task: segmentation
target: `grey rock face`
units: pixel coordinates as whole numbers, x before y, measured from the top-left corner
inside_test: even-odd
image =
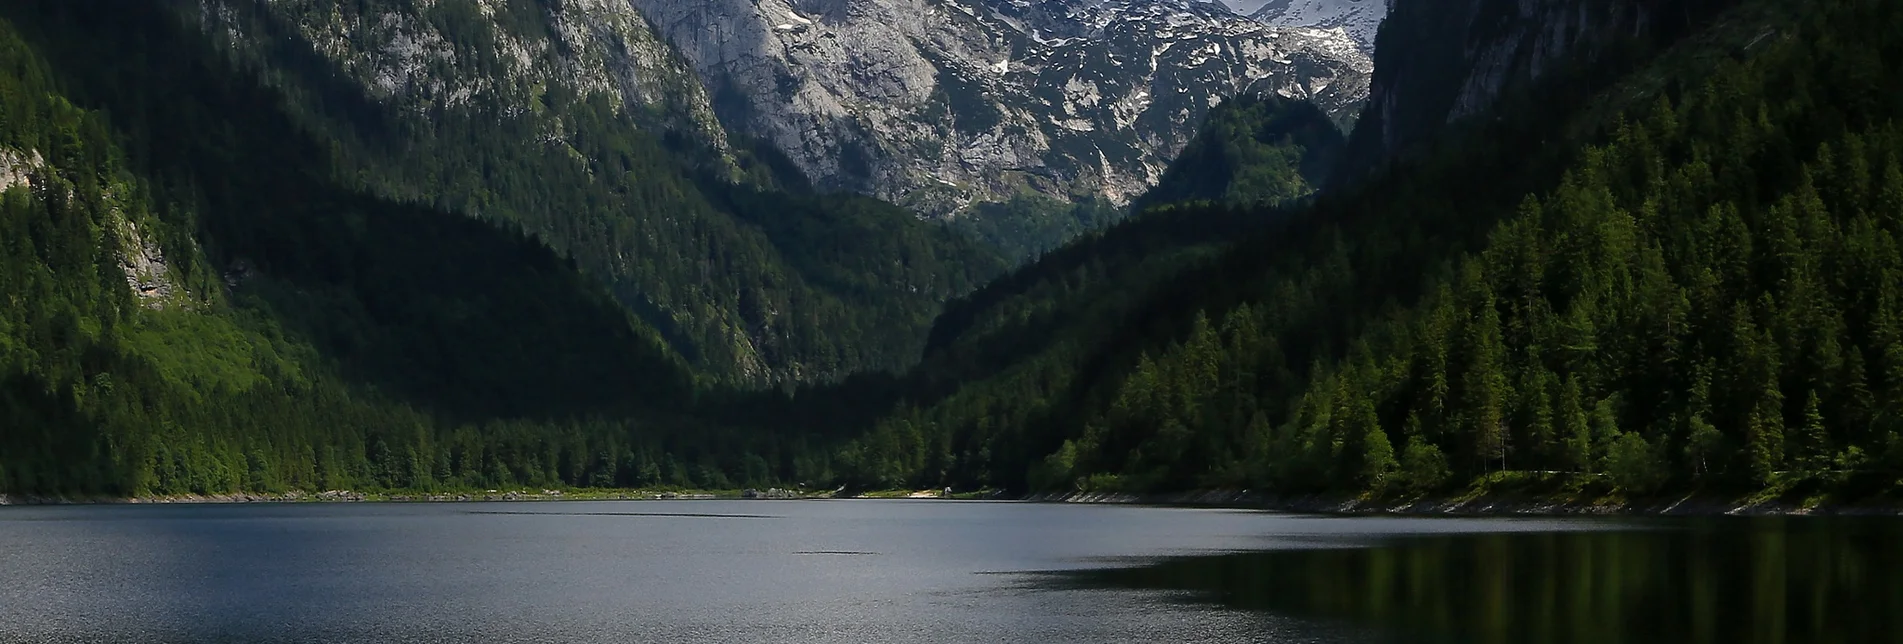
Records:
[[[953,216],[974,201],[1001,200],[1028,190],[1062,198],[1098,194],[1120,203],[1146,190],[1191,136],[1209,107],[1238,92],[1268,92],[1315,101],[1334,116],[1352,118],[1364,100],[1373,65],[1357,43],[1342,30],[1279,28],[1252,21],[1204,0],[630,0],[699,71],[725,123],[780,148],[818,186],[876,195],[933,216]]]
[[[419,111],[466,106],[476,96],[492,96],[518,113],[536,110],[540,95],[558,85],[581,96],[611,95],[653,127],[687,133],[723,150],[727,142],[698,78],[625,0],[564,0],[544,4],[526,15],[506,0],[469,0],[469,5],[431,0],[385,5],[370,12],[349,3],[313,3],[300,0],[199,0],[201,19],[211,29],[224,32],[233,47],[252,46],[258,34],[249,34],[235,12],[242,4],[255,4],[291,28],[343,71],[363,84],[375,99]],[[493,45],[486,48],[461,47],[444,27],[454,10],[473,6],[475,19],[495,24]],[[551,139],[559,136],[560,123],[549,123]]]
[[[22,153],[7,149],[0,148],[0,194],[16,186],[33,187],[32,172],[45,162],[36,150]]]
[[[181,297],[185,293],[171,269],[161,248],[146,235],[137,222],[128,219],[119,197],[121,188],[109,187],[102,192],[109,214],[107,221],[113,233],[108,239],[116,241],[119,264],[128,287],[141,306],[157,310],[175,303],[189,303]],[[71,185],[57,180],[36,185],[36,174],[43,180],[54,171],[45,165],[46,161],[37,150],[18,151],[0,147],[0,194],[15,188],[67,191],[70,195]]]
[[[162,309],[180,290],[161,249],[139,227],[135,222],[121,221],[119,234],[121,241],[120,266],[128,285],[143,306],[153,309]]]
[[[1291,27],[1342,28],[1366,51],[1373,51],[1378,30],[1388,12],[1389,0],[1219,0],[1233,11],[1270,25]]]
[[[1356,133],[1357,157],[1370,160],[1391,155],[1428,138],[1448,123],[1489,110],[1510,88],[1540,79],[1564,62],[1575,65],[1591,65],[1615,41],[1647,35],[1656,25],[1647,4],[1575,0],[1395,0],[1389,20],[1394,32],[1376,55],[1380,70],[1375,73],[1369,106]]]

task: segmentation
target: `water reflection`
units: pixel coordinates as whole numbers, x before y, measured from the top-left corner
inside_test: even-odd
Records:
[[[1391,641],[1501,643],[1542,642],[1563,643],[1830,644],[1903,642],[1903,520],[1885,519],[1759,518],[1668,523],[1656,529],[1612,532],[1511,533],[1397,538],[1377,546],[1275,551],[1168,559],[1143,567],[1057,573],[1055,580],[1063,586],[1196,591],[1200,598],[1227,606],[1376,626]]]

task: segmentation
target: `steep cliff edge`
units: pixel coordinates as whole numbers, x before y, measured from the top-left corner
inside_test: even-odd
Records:
[[[1451,123],[1493,110],[1507,98],[1549,80],[1542,86],[1586,98],[1591,95],[1601,79],[1610,79],[1637,64],[1644,55],[1691,32],[1692,28],[1738,2],[1734,0],[1651,0],[1632,2],[1579,0],[1395,0],[1378,38],[1370,97],[1354,136],[1352,163],[1368,167],[1429,140]]]
[[[271,0],[255,3],[197,0],[201,23],[229,46],[281,66],[289,55],[317,54],[365,90],[369,99],[418,115],[498,105],[502,116],[537,116],[549,139],[561,138],[571,126],[550,108],[565,99],[608,98],[612,109],[652,132],[672,132],[722,156],[728,149],[727,139],[693,70],[657,35],[642,15],[624,0],[569,0],[541,4],[499,0],[460,0],[408,3],[313,3],[296,0]]]

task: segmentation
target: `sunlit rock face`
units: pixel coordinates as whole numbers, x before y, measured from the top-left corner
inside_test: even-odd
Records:
[[[1344,29],[1364,50],[1373,51],[1378,30],[1388,12],[1389,0],[1217,0],[1233,11],[1264,23],[1277,26]]]
[[[1208,108],[1237,93],[1262,92],[1315,101],[1340,122],[1352,120],[1366,99],[1372,65],[1363,46],[1345,29],[1278,28],[1203,0],[630,0],[659,32],[697,69],[725,126],[778,148],[820,188],[861,192],[891,200],[930,216],[954,216],[976,201],[1003,200],[1027,190],[1065,199],[1098,195],[1120,203],[1148,189],[1191,136]]]
[[[371,99],[422,114],[465,107],[477,103],[500,105],[508,115],[539,114],[550,93],[558,90],[579,97],[606,97],[646,127],[673,132],[722,151],[728,143],[694,71],[626,0],[561,0],[532,5],[499,0],[419,0],[403,3],[314,3],[297,0],[198,0],[200,17],[206,29],[239,50],[263,47],[273,40],[293,39],[307,44],[342,73],[363,86]],[[541,120],[550,140],[561,138],[564,124],[553,118]],[[488,36],[479,44],[458,41],[458,28],[464,34],[480,32]],[[480,22],[483,30],[460,24]]]

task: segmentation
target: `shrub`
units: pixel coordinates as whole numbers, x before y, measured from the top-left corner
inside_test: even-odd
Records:
[[[1619,489],[1636,494],[1646,494],[1656,491],[1668,481],[1669,473],[1664,462],[1649,442],[1637,434],[1628,432],[1621,435],[1610,446],[1605,460],[1608,475]]]
[[[1417,437],[1411,437],[1403,451],[1398,469],[1390,479],[1399,489],[1416,493],[1425,493],[1440,488],[1452,474],[1446,456],[1438,447]]]

